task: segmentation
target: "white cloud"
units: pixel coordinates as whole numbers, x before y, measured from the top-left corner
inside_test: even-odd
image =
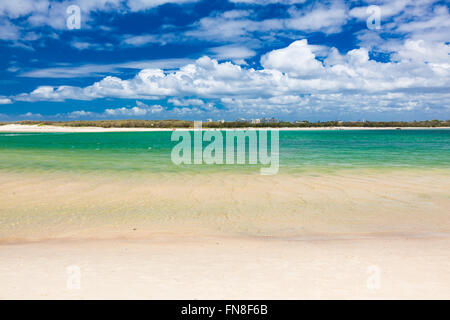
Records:
[[[233,10],[203,18],[193,25],[194,29],[190,31],[185,32],[184,36],[193,37],[197,39],[203,39],[211,41],[231,41],[236,43],[246,41],[248,47],[250,40],[254,44],[258,45],[258,33],[265,33],[273,31],[285,32],[288,31],[295,31],[334,33],[339,32],[346,23],[349,18],[345,4],[340,1],[333,2],[329,5],[319,4],[305,8],[299,9],[293,6],[288,9],[288,17],[259,20],[252,19],[254,12],[250,10]]]
[[[100,44],[91,42],[81,41],[73,41],[70,43],[72,47],[81,51],[84,50],[95,50],[99,51],[108,50],[113,50],[114,48],[113,44],[109,43],[102,43]]]
[[[408,62],[431,63],[442,63],[445,67],[450,61],[449,57],[450,53],[450,45],[443,43],[433,43],[427,42],[423,40],[406,40],[404,44],[394,56],[393,54],[393,59],[396,60]]]
[[[345,4],[339,1],[333,1],[330,6],[326,6],[319,4],[309,10],[299,10],[294,7],[289,10],[291,18],[286,21],[287,28],[296,30],[309,31],[321,31],[325,33],[333,33],[340,32],[343,25],[345,25],[349,18]]]
[[[26,113],[18,116],[25,119],[39,119],[43,117],[41,114],[37,113],[28,112]]]
[[[6,41],[13,40],[17,40],[20,36],[20,31],[18,27],[12,24],[7,20],[3,19],[0,18],[0,40],[8,40]]]
[[[384,3],[377,2],[369,3],[372,5],[377,5],[380,9],[382,19],[384,19],[398,14],[405,10],[408,5],[414,4],[415,0],[400,0],[392,1],[384,1]],[[363,6],[361,7],[356,7],[349,11],[350,16],[363,20],[366,20],[370,15],[367,11],[368,6]]]
[[[381,28],[377,31],[366,29],[361,30],[357,33],[357,37],[360,41],[360,45],[376,49],[378,51],[389,53],[397,50],[400,44],[400,39],[421,40],[425,40],[429,42],[448,42],[448,30],[450,27],[450,14],[447,6],[443,6],[439,1],[431,0],[422,1],[403,0],[399,1],[369,1],[369,4],[374,4],[379,5],[381,16]],[[366,12],[367,6],[352,8],[349,14],[353,17],[363,20],[367,19],[370,15]]]
[[[148,68],[174,69],[192,62],[194,61],[190,59],[155,59],[157,60],[124,62],[122,63],[98,65],[100,64],[90,64],[75,66],[69,66],[63,65],[55,67],[45,68],[27,71],[19,74],[20,77],[39,78],[67,78],[92,77],[97,77],[104,76],[107,74],[120,74],[122,69],[131,69],[140,70]]]
[[[66,11],[69,6],[76,5],[80,7],[81,11],[81,19],[82,27],[87,27],[86,23],[91,21],[91,14],[94,12],[109,12],[113,11],[120,12],[130,12],[144,11],[167,3],[180,4],[191,2],[195,2],[198,0],[66,0],[62,1],[52,0],[2,0],[0,3],[0,16],[6,17],[10,19],[14,19],[26,17],[26,21],[33,26],[50,26],[55,29],[66,29],[66,20],[68,16]]]
[[[448,42],[448,31],[450,27],[450,16],[448,8],[445,6],[436,6],[432,8],[424,6],[417,8],[410,14],[406,13],[397,19],[392,28],[397,33],[408,34],[411,39],[422,39],[430,41],[441,41]]]
[[[316,59],[306,39],[295,41],[286,48],[275,50],[261,57],[261,65],[267,69],[274,69],[296,76],[309,75],[316,74],[323,69],[322,63]]]
[[[171,104],[182,107],[178,112],[183,112],[183,108],[203,110],[195,107],[195,102],[205,110],[209,100],[219,99],[228,110],[271,112],[290,112],[301,109],[342,108],[379,111],[386,110],[423,110],[448,108],[445,103],[448,99],[450,84],[449,45],[423,41],[408,40],[396,51],[394,62],[380,62],[370,59],[368,50],[364,48],[355,49],[342,54],[333,48],[329,50],[323,62],[317,60],[313,52],[316,48],[308,44],[306,40],[293,42],[289,47],[268,52],[262,59],[263,69],[244,68],[231,62],[219,62],[208,57],[203,57],[176,70],[166,71],[159,69],[143,69],[134,78],[125,80],[115,77],[109,76],[84,88],[67,86],[52,87],[42,86],[31,92],[15,96],[16,101],[62,101],[66,99],[89,100],[101,98],[158,99],[168,98]],[[143,115],[158,112],[157,108],[138,105],[132,108],[107,109],[110,116]],[[201,105],[199,101],[205,101],[205,105]],[[419,57],[426,55],[426,59]]]
[[[40,86],[33,91],[10,98],[0,97],[0,104],[8,104],[14,101],[63,101],[67,99],[90,100],[102,98],[165,99],[174,106],[173,113],[204,112],[208,108],[217,111],[209,100],[221,101],[228,110],[245,110],[249,112],[290,112],[297,109],[305,110],[334,108],[388,110],[448,110],[450,79],[448,32],[450,25],[450,14],[447,6],[433,0],[365,1],[354,2],[330,1],[296,6],[301,0],[232,0],[240,10],[232,10],[221,13],[216,11],[192,24],[188,31],[178,32],[176,27],[167,26],[163,34],[121,35],[116,39],[119,46],[138,47],[149,45],[205,40],[209,42],[207,56],[194,61],[190,59],[168,59],[97,65],[93,64],[74,65],[57,64],[41,69],[25,69],[21,66],[19,76],[39,78],[62,78],[97,77],[103,79],[85,87],[63,86]],[[123,13],[149,10],[165,3],[180,4],[196,0],[26,0],[0,1],[0,40],[8,41],[9,45],[32,49],[32,43],[43,37],[40,33],[27,31],[26,27],[48,25],[56,29],[65,29],[66,8],[70,3],[81,6],[83,28],[92,25],[91,13],[113,11]],[[362,30],[356,33],[360,48],[340,53],[337,49],[309,44],[304,38],[307,32],[337,33],[353,18],[363,21],[368,18],[367,7],[377,3],[381,9],[381,30]],[[297,39],[287,47],[268,52],[261,57],[261,67],[254,69],[247,66],[245,60],[252,57],[269,43],[282,38]],[[277,2],[290,7],[283,18],[258,20],[259,5],[268,5]],[[160,109],[138,104],[134,107],[110,108],[108,112],[120,116],[156,113]],[[87,38],[74,38],[69,44],[78,50],[109,50],[113,46],[94,43]],[[140,70],[134,78],[122,79],[121,73],[132,70]],[[372,57],[381,52],[386,54],[387,60],[375,61]],[[80,110],[72,116],[94,116],[88,111]],[[18,66],[10,66],[9,71],[18,71]],[[349,10],[356,3],[361,6]]]
[[[58,13],[62,13],[63,18],[66,16],[65,9],[71,5],[76,5],[80,7],[82,13],[88,15],[92,12],[97,11],[104,11],[119,10],[123,12],[130,11],[136,12],[151,9],[167,3],[180,4],[199,1],[197,0],[66,0],[62,1],[52,0],[16,0],[12,1],[6,0],[0,1],[0,15],[3,15],[13,19],[30,15],[37,17],[35,21],[45,20],[56,17]],[[59,25],[60,21],[54,24]]]
[[[11,104],[12,102],[12,100],[8,98],[1,98],[0,96],[0,105],[5,104]]]
[[[164,107],[160,105],[148,105],[140,101],[136,101],[136,106],[132,106],[113,108],[108,108],[101,112],[94,112],[82,110],[79,110],[67,113],[61,113],[53,116],[54,118],[63,119],[78,119],[82,118],[89,119],[97,119],[120,118],[150,118],[167,119],[179,117],[185,117],[191,115],[203,115],[207,114],[211,116],[217,115],[218,110],[211,104],[205,104],[203,101],[195,99],[180,99],[180,104],[177,104],[177,107],[171,108]],[[176,100],[171,99],[173,103]],[[191,107],[196,104],[198,106]]]
[[[137,36],[125,36],[122,42],[124,44],[129,46],[138,47],[151,43],[159,43],[160,41],[159,37],[156,35],[139,35]]]
[[[226,45],[224,46],[214,47],[209,50],[214,53],[214,57],[220,60],[226,59],[227,60],[231,60],[238,64],[246,64],[245,59],[255,56],[256,52],[246,47],[238,45]]]
[[[226,12],[218,16],[208,17],[202,18],[201,20],[194,24],[195,30],[185,32],[186,36],[198,39],[203,39],[211,41],[216,41],[220,39],[221,42],[229,40],[233,40],[235,41],[243,38],[247,36],[249,32],[255,31],[259,29],[263,26],[261,22],[258,22],[248,19],[248,14],[244,15],[234,15],[236,11],[232,11],[233,14]],[[281,22],[280,24],[278,28],[281,28]]]
[[[132,11],[140,11],[145,10],[159,6],[167,3],[180,4],[199,1],[197,0],[127,0],[127,5],[131,10]]]
[[[273,3],[284,4],[297,4],[305,2],[307,0],[230,0],[230,2],[239,3],[243,3],[260,5],[275,4]]]
[[[72,118],[76,119],[80,118],[93,116],[95,113],[87,111],[81,110],[77,110],[79,111],[74,111],[67,114],[68,119],[69,118]]]
[[[156,114],[161,112],[165,109],[163,107],[159,105],[155,105],[149,106],[142,103],[138,101],[137,104],[138,106],[133,107],[129,108],[124,107],[120,108],[111,109],[107,109],[104,111],[104,115],[109,116],[115,117],[122,116],[130,116],[134,117],[139,116],[144,116],[152,114]]]
[[[172,98],[168,99],[168,102],[175,106],[202,106],[205,104],[203,100],[199,99],[183,99],[175,98]]]
[[[14,19],[17,18],[28,15],[32,13],[38,12],[42,12],[48,9],[49,5],[49,0],[16,0],[14,1],[0,1],[0,16],[6,16]]]

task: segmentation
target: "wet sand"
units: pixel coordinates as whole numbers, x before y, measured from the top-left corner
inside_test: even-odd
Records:
[[[88,132],[92,133],[99,132],[147,132],[168,131],[172,131],[176,130],[180,131],[193,130],[193,128],[188,129],[186,128],[113,128],[91,127],[74,127],[64,126],[42,125],[32,125],[10,124],[5,125],[0,125],[0,132],[20,132],[27,133],[31,132],[38,133],[49,133],[53,132],[58,133],[67,133]],[[274,129],[285,131],[300,131],[335,130],[394,130],[396,127],[331,127],[309,128],[292,128],[276,128]],[[426,130],[445,129],[449,129],[449,127],[437,127],[433,128],[427,127],[402,127],[401,130]],[[223,128],[219,129],[203,128],[204,131],[213,130],[270,130],[275,128],[241,128],[231,129]]]
[[[0,298],[180,298],[235,299],[360,298],[450,298],[450,259],[447,251],[450,246],[450,172],[446,170],[399,170],[390,172],[370,171],[351,171],[334,174],[310,174],[263,176],[255,174],[181,174],[118,175],[61,173],[0,173]],[[82,283],[81,289],[67,289],[67,267],[73,265],[80,267]],[[374,271],[382,273],[379,288],[370,287]]]
[[[1,173],[0,178],[0,242],[15,242],[66,239],[102,239],[121,238],[140,239],[177,230],[178,234],[268,236],[273,237],[310,239],[325,236],[334,238],[372,235],[377,234],[438,234],[450,232],[449,208],[450,172],[446,170],[415,170],[383,172],[371,171],[352,171],[333,174],[310,174],[263,176],[256,174],[121,174],[33,173]]]

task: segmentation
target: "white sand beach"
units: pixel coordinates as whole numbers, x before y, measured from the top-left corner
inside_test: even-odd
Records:
[[[146,132],[169,131],[177,130],[184,131],[193,129],[177,128],[113,128],[91,127],[74,127],[64,126],[42,125],[5,124],[7,125],[0,125],[0,132],[43,132],[41,133],[52,132],[61,133],[68,132],[89,132],[93,133],[98,132]],[[318,128],[275,128],[275,129],[283,131],[305,131],[328,130],[393,130],[393,127],[322,127]],[[422,130],[445,129],[450,129],[449,127],[436,127],[432,128],[426,127],[402,127],[401,130]],[[231,129],[222,128],[220,129],[204,128],[202,129],[206,131],[211,130],[270,130],[274,128],[243,128]]]
[[[51,242],[5,245],[0,246],[0,299],[241,299],[450,299],[450,264],[448,256],[450,238],[412,238],[399,236],[386,238],[341,240],[337,239],[304,241],[268,239],[206,237],[184,238],[165,237],[145,240],[83,241]],[[79,278],[74,278],[74,266],[79,272]]]
[[[450,206],[448,171],[408,172],[343,174],[316,176],[307,174],[294,176],[224,175],[194,175],[127,177],[13,173],[0,175],[0,299],[40,299],[165,299],[396,299],[401,298],[450,299],[450,222],[448,210]],[[73,265],[80,271],[80,289],[66,286],[73,276]]]
[[[450,1],[326,0],[0,0],[0,267],[0,300],[19,299],[96,299],[225,300],[225,310],[193,304],[172,310],[168,303],[166,310],[192,319],[229,317],[279,319],[276,308],[261,308],[265,300],[286,299],[450,299]],[[233,305],[232,300],[262,299],[260,303]],[[295,310],[300,319],[304,312],[301,307]]]

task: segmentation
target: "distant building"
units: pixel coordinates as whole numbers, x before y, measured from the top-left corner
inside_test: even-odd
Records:
[[[218,120],[217,122],[222,124],[225,123],[225,120],[221,119],[222,120]]]
[[[244,123],[245,122],[249,122],[245,119],[243,118],[239,118],[235,121],[237,122]]]
[[[251,122],[253,124],[257,124],[261,123],[261,120],[259,119],[252,119]]]
[[[260,120],[260,123],[278,123],[278,120],[276,118],[272,118],[266,119],[268,118],[264,118]]]
[[[214,120],[210,119],[205,120],[208,122],[212,122]]]

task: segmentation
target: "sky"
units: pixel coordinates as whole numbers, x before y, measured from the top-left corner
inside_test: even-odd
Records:
[[[207,120],[274,117],[286,121],[305,120],[313,121],[342,120],[403,121],[437,119],[450,120],[450,6],[448,1],[414,0],[381,1],[231,0],[0,0],[0,121],[37,120],[168,119]]]

